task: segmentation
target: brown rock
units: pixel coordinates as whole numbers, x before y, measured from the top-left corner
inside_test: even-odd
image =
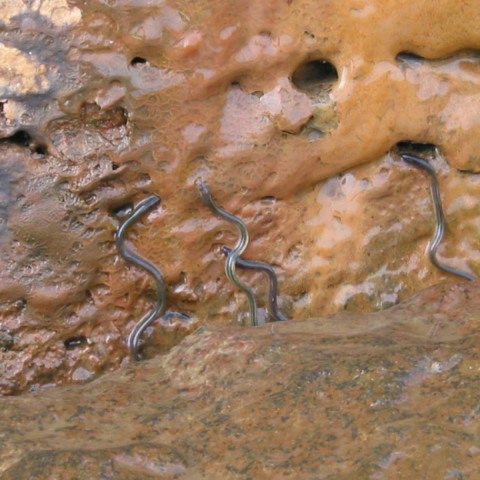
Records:
[[[206,479],[382,479],[419,478],[431,480],[455,478],[476,479],[480,474],[477,454],[479,445],[478,430],[479,400],[477,384],[480,366],[479,337],[480,283],[448,284],[434,287],[387,311],[368,314],[344,312],[328,318],[269,324],[258,328],[202,327],[165,355],[121,369],[89,384],[46,389],[16,397],[0,398],[0,480],[109,478],[117,480],[165,478]]]
[[[368,311],[383,309],[447,278],[430,264],[423,251],[434,226],[426,176],[399,160],[397,143],[411,141],[438,170],[449,231],[440,253],[450,264],[480,273],[478,224],[480,105],[479,63],[475,51],[480,48],[479,11],[475,2],[383,1],[215,1],[192,2],[111,0],[67,3],[63,0],[1,3],[0,66],[0,323],[9,332],[8,348],[0,348],[0,393],[11,394],[45,385],[85,381],[117,367],[129,357],[124,338],[156,299],[150,277],[118,256],[113,237],[128,208],[150,194],[160,195],[163,204],[140,221],[127,238],[163,272],[168,291],[167,308],[191,315],[189,324],[158,322],[143,335],[145,357],[166,351],[203,323],[233,325],[248,322],[245,298],[224,278],[221,245],[233,246],[238,232],[203,206],[194,182],[200,177],[207,181],[217,202],[246,221],[252,238],[244,257],[270,262],[279,274],[282,310],[296,320],[347,310]],[[267,284],[261,273],[243,272],[242,278],[255,288],[264,310]]]

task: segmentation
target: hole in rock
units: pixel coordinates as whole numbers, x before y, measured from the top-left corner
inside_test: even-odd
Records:
[[[115,216],[119,217],[123,217],[127,215],[128,213],[132,211],[133,207],[133,203],[129,202],[113,208],[111,209],[111,213]]]
[[[421,62],[425,60],[425,58],[421,56],[411,52],[407,51],[402,51],[396,56],[396,60],[399,62],[404,62],[408,63],[415,62]]]
[[[300,90],[310,94],[315,94],[323,92],[330,89],[334,83],[338,80],[338,74],[334,65],[326,60],[314,60],[301,64],[295,71],[292,76],[292,83]]]
[[[88,342],[87,338],[84,336],[74,336],[76,337],[71,337],[64,342],[64,343],[66,350],[72,350],[80,346],[86,345]]]
[[[7,137],[0,139],[0,143],[11,143],[16,145],[23,146],[27,147],[31,145],[32,139],[31,135],[27,132],[23,130],[19,130],[9,137]]]
[[[262,201],[271,203],[276,201],[276,197],[272,196],[265,196],[261,198],[261,202]]]
[[[37,153],[39,155],[45,156],[47,153],[47,147],[44,145],[38,145],[35,149],[35,153]]]
[[[436,145],[429,143],[423,143],[411,141],[402,141],[396,144],[396,150],[400,153],[409,153],[421,155],[429,154],[434,155],[436,154],[438,150]]]
[[[38,144],[34,141],[32,137],[27,131],[23,130],[18,130],[12,135],[8,137],[0,138],[0,143],[8,143],[24,147],[28,147],[32,152],[38,155],[43,156],[47,155],[48,151],[46,145],[42,144]]]
[[[112,161],[112,165],[111,163],[112,170],[117,170],[119,167],[119,165],[113,162]]]
[[[146,59],[142,57],[136,56],[131,61],[131,65],[134,66],[142,64],[146,64],[147,62],[147,60]]]

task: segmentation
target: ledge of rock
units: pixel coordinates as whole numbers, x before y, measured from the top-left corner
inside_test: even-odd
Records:
[[[480,355],[480,283],[447,284],[432,287],[387,311],[367,314],[345,312],[330,317],[267,325],[252,329],[215,326],[202,327],[165,355],[123,368],[89,384],[44,389],[17,397],[0,398],[0,480],[101,479],[129,480],[157,478],[214,479],[381,479],[420,478],[430,480],[479,478],[480,439],[478,434]]]

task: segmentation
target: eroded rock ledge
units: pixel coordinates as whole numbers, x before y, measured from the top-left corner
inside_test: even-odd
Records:
[[[87,385],[45,389],[34,393],[0,399],[0,479],[5,480],[35,480],[111,478],[129,480],[141,478],[230,479],[358,479],[419,478],[430,480],[457,478],[474,479],[480,476],[478,422],[480,395],[477,389],[480,367],[480,283],[448,284],[429,289],[387,311],[367,314],[345,312],[330,317],[266,325],[258,328],[202,327],[166,355],[121,369]]]

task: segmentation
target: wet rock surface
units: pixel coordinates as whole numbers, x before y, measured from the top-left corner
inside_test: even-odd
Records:
[[[161,270],[167,286],[167,308],[191,315],[191,322],[158,322],[142,336],[146,358],[166,351],[203,323],[237,326],[248,322],[245,298],[224,278],[221,245],[234,246],[238,232],[203,206],[194,181],[201,178],[208,183],[216,202],[245,220],[252,238],[244,257],[271,263],[279,276],[282,311],[295,320],[343,311],[380,311],[447,277],[430,265],[424,251],[434,225],[427,177],[399,160],[400,149],[419,151],[437,168],[449,230],[439,253],[449,264],[479,273],[479,178],[480,16],[477,2],[346,1],[193,2],[111,0],[0,2],[0,204],[0,394],[13,394],[44,385],[87,381],[129,360],[125,339],[138,319],[156,302],[151,278],[119,257],[114,241],[115,232],[131,206],[150,194],[160,195],[163,203],[132,228],[127,241]],[[256,289],[262,310],[266,302],[267,282],[261,273],[241,272],[242,278]]]
[[[0,480],[184,478],[189,479],[480,479],[479,392],[479,283],[439,283],[452,279],[432,266],[424,252],[435,226],[427,176],[401,161],[399,153],[408,151],[425,157],[437,172],[449,231],[438,252],[443,262],[480,275],[479,197],[480,191],[480,11],[477,2],[281,0],[256,1],[86,0],[0,1],[0,395],[39,391],[0,397]],[[246,222],[252,239],[244,257],[273,264],[280,283],[280,309],[295,321],[248,328],[246,299],[224,278],[222,245],[234,246],[238,232],[203,205],[195,181],[206,181],[217,203]],[[189,322],[159,320],[142,335],[142,363],[131,364],[125,340],[135,323],[156,301],[152,279],[118,255],[114,234],[135,204],[153,193],[163,200],[128,231],[127,244],[160,268],[167,286],[167,308],[191,315]],[[242,270],[241,277],[258,293],[261,319],[266,320],[267,279],[262,274]]]
[[[130,480],[141,478],[233,479],[397,479],[401,478],[444,479],[478,479],[480,446],[478,423],[480,396],[477,386],[480,369],[480,287],[479,283],[446,284],[429,289],[384,312],[364,314],[345,312],[329,317],[246,328],[211,326],[200,328],[165,355],[119,369],[89,384],[44,389],[17,397],[0,397],[0,476],[1,480],[46,479],[101,479]]]

